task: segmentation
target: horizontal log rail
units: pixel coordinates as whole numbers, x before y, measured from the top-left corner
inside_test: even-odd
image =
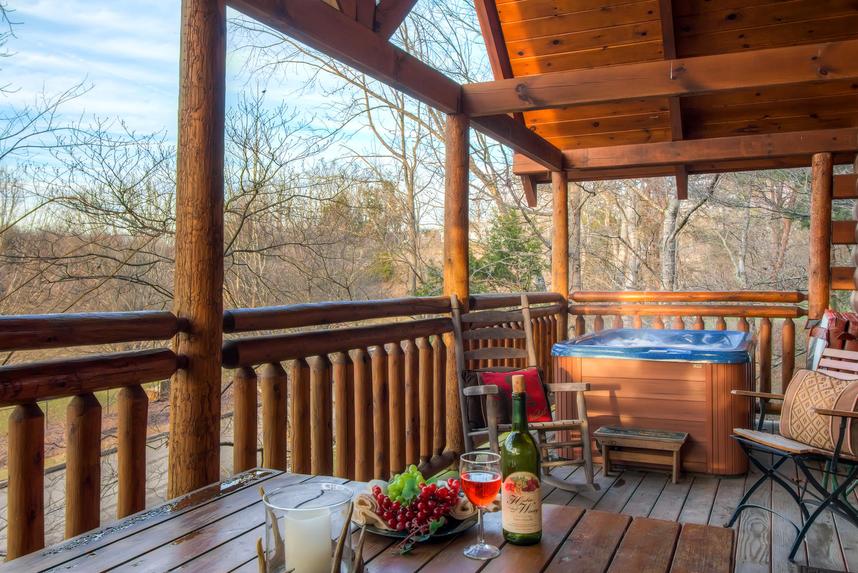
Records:
[[[181,366],[181,359],[170,349],[154,349],[27,363],[0,367],[0,407],[97,392],[103,390],[137,385],[167,379]]]
[[[673,305],[641,304],[585,304],[573,303],[569,305],[569,314],[578,315],[645,316],[696,316],[719,317],[739,317],[798,318],[806,315],[806,310],[800,307],[785,305],[702,305],[679,304]]]
[[[185,329],[184,322],[170,312],[162,311],[136,311],[127,312],[0,316],[0,352],[7,351],[43,349],[152,340],[166,340],[171,338],[178,332]]]
[[[483,310],[519,306],[521,302],[521,295],[526,294],[530,305],[535,305],[555,303],[560,303],[564,302],[563,296],[559,293],[551,292],[530,292],[528,293],[508,293],[471,295],[469,301],[469,308],[472,310]]]
[[[647,303],[666,302],[714,302],[799,303],[807,300],[807,294],[800,291],[679,291],[672,292],[652,291],[576,291],[569,294],[569,299],[577,303],[596,302],[600,303],[619,302],[643,302]]]
[[[235,333],[268,330],[275,330],[386,318],[450,313],[450,302],[448,297],[438,297],[413,297],[394,299],[358,301],[337,301],[242,309],[227,310],[224,314],[224,333]]]
[[[224,346],[222,357],[224,367],[229,369],[259,364],[292,360],[309,356],[324,355],[348,350],[359,347],[375,346],[397,340],[435,335],[452,331],[452,324],[449,318],[436,318],[397,323],[277,335],[254,337],[228,341]]]

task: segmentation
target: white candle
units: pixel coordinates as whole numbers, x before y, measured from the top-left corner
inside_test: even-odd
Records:
[[[326,508],[316,510],[288,511],[283,518],[283,533],[285,545],[286,571],[294,569],[294,573],[329,573],[331,568],[332,553],[331,530],[331,520],[330,511]]]

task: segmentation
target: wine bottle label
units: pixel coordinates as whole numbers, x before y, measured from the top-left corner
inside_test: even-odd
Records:
[[[507,476],[503,483],[502,490],[502,526],[506,531],[522,534],[535,533],[542,530],[542,521],[540,483],[538,477],[533,473],[521,471],[513,473]]]

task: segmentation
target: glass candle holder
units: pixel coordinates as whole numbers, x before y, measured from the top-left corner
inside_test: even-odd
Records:
[[[291,571],[295,573],[331,573],[334,552],[348,515],[348,505],[354,493],[351,488],[335,483],[316,482],[286,486],[266,493],[263,498],[266,516],[265,556],[268,573],[277,573]],[[344,541],[342,563],[350,563],[352,555],[351,538],[349,534]],[[341,572],[349,571],[346,567],[340,567]]]

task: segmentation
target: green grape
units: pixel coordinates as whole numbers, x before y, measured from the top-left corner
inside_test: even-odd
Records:
[[[416,498],[420,491],[420,485],[424,484],[425,480],[416,466],[412,464],[401,474],[396,474],[391,480],[388,485],[387,494],[390,499],[399,502],[404,505],[408,505]]]

